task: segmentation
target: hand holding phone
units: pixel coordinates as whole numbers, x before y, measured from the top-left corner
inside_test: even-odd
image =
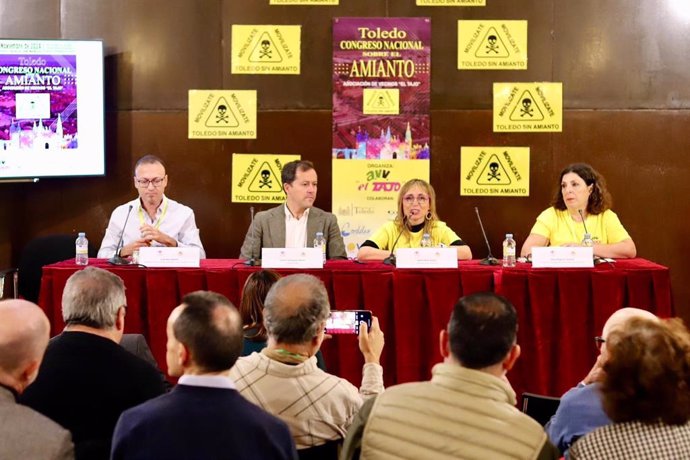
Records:
[[[365,322],[370,329],[372,322],[372,312],[367,310],[333,310],[327,320],[325,333],[330,334],[359,334],[359,328],[360,322]]]

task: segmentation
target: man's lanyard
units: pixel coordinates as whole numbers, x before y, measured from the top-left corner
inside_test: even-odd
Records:
[[[160,216],[154,224],[153,227],[158,230],[164,219],[166,215],[168,206],[168,200],[164,198],[163,208],[162,212]],[[139,215],[140,225],[145,225],[145,219],[143,210],[143,206],[139,206]]]

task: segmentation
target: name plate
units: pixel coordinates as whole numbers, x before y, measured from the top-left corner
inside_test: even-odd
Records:
[[[456,247],[448,247],[442,248],[400,248],[396,250],[396,268],[458,268],[457,253]]]
[[[323,268],[323,251],[319,248],[262,248],[262,257],[261,266],[264,268]]]
[[[593,247],[532,247],[532,266],[535,268],[590,268],[594,266],[593,251]]]
[[[192,268],[196,268],[200,267],[200,249],[197,247],[141,247],[139,250],[139,256],[138,263],[147,267],[159,267],[176,268],[181,267]]]

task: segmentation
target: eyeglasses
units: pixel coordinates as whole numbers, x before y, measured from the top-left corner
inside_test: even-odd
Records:
[[[153,185],[156,188],[160,186],[163,182],[165,179],[165,177],[157,177],[159,178],[149,179],[143,179],[135,178],[135,181],[139,187],[144,188],[148,188],[149,185]]]
[[[606,339],[600,336],[595,336],[594,339],[595,344],[597,348],[600,348],[602,344],[606,343]]]
[[[416,200],[420,205],[424,205],[428,203],[430,198],[426,195],[418,195],[416,198],[414,195],[410,194],[403,197],[403,201],[408,205],[412,205],[415,201]]]

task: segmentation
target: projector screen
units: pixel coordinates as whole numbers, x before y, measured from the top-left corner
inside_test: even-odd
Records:
[[[96,41],[0,39],[0,180],[9,179],[103,175],[105,171],[103,65],[103,42]]]

